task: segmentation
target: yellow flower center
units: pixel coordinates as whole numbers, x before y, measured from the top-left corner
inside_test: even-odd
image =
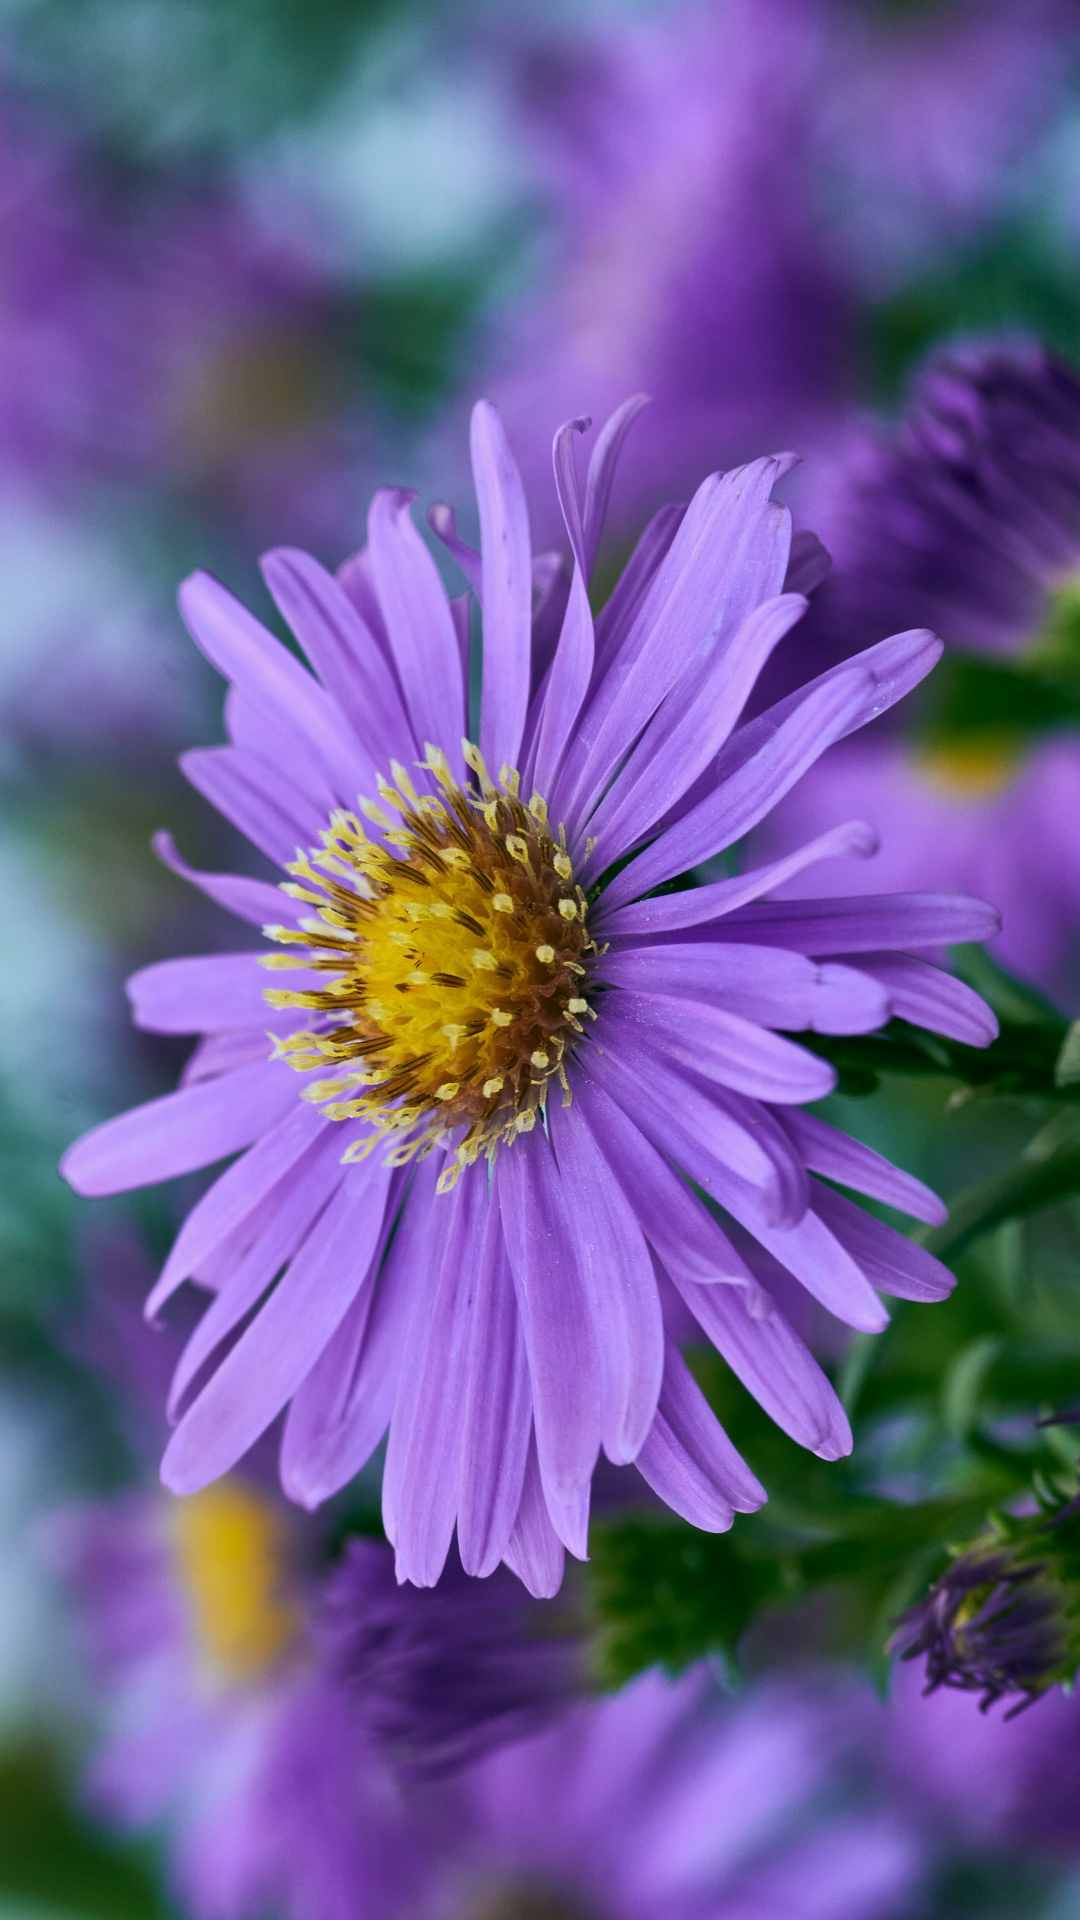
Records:
[[[919,768],[932,785],[954,797],[976,800],[990,797],[1004,789],[1014,774],[1022,756],[1016,736],[1003,733],[981,733],[959,738],[950,743],[923,748],[918,755]]]
[[[281,1591],[284,1554],[282,1519],[269,1503],[239,1482],[226,1479],[195,1495],[176,1501],[170,1510],[174,1547],[197,1638],[212,1677],[241,1684],[258,1678],[284,1654],[296,1636],[296,1615]]]
[[[444,754],[429,745],[423,765],[438,790],[418,793],[404,766],[392,763],[393,783],[379,781],[380,804],[361,801],[361,812],[382,831],[372,840],[355,814],[335,812],[319,849],[291,864],[284,892],[316,908],[301,928],[270,927],[263,931],[292,952],[266,956],[264,965],[311,967],[327,976],[325,988],[266,991],[273,1006],[308,1008],[325,1016],[325,1024],[279,1042],[284,1057],[301,1072],[332,1065],[334,1073],[305,1091],[333,1119],[364,1119],[377,1130],[345,1155],[358,1158],[384,1135],[399,1135],[390,1157],[396,1165],[465,1131],[439,1184],[445,1191],[465,1166],[533,1127],[554,1075],[569,1095],[563,1056],[591,1010],[584,995],[588,956],[597,950],[588,933],[585,896],[575,882],[563,828],[553,831],[541,796],[522,801],[517,771],[505,766],[494,783],[477,748],[462,746],[477,783],[465,789],[454,780]]]

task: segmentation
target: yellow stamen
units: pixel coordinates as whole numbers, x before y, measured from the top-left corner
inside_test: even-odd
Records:
[[[299,992],[269,989],[266,996],[275,1006],[308,1008],[324,1017],[304,1033],[282,1037],[275,1051],[300,1072],[323,1069],[308,1092],[329,1118],[365,1122],[393,1140],[390,1163],[401,1164],[438,1146],[453,1145],[455,1158],[439,1183],[446,1191],[466,1166],[532,1128],[554,1074],[565,1087],[564,1054],[583,1032],[578,1014],[590,1010],[582,991],[596,948],[588,932],[586,897],[576,888],[563,829],[553,832],[540,794],[523,803],[517,770],[504,766],[496,786],[478,749],[467,743],[463,752],[476,784],[456,785],[446,755],[429,743],[420,769],[440,790],[420,793],[402,764],[391,763],[392,781],[378,780],[380,807],[361,801],[358,812],[334,811],[319,849],[299,856],[289,870],[304,879],[303,902],[319,911],[302,925],[267,929],[290,950],[265,956],[270,966],[297,965],[313,970],[318,984]],[[367,1141],[350,1145],[347,1158],[360,1158]],[[383,830],[369,839],[364,818]]]

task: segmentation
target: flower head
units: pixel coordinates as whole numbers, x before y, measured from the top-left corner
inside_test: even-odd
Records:
[[[131,980],[136,1020],[154,1030],[203,1034],[179,1091],[100,1127],[69,1151],[64,1170],[77,1189],[104,1194],[240,1156],[191,1209],[148,1304],[153,1314],[190,1278],[215,1290],[176,1372],[166,1484],[191,1493],[227,1471],[284,1411],[281,1476],[292,1497],[314,1506],[360,1471],[389,1427],[382,1508],[402,1579],[437,1581],[455,1531],[464,1570],[487,1575],[504,1559],[537,1594],[558,1588],[565,1550],[585,1553],[591,1480],[599,1454],[637,1467],[661,1498],[697,1526],[721,1531],[766,1495],[714,1420],[664,1324],[677,1298],[785,1431],[829,1459],[851,1446],[841,1403],[769,1290],[776,1261],[845,1324],[871,1331],[886,1324],[878,1290],[927,1301],[945,1295],[952,1278],[932,1257],[835,1190],[834,1181],[933,1221],[943,1210],[928,1190],[803,1108],[833,1087],[832,1069],[791,1034],[872,1031],[896,1012],[932,1027],[959,1020],[976,1043],[990,1039],[994,1021],[978,998],[915,953],[991,932],[997,917],[979,902],[942,895],[772,902],[773,887],[839,850],[872,852],[873,836],[859,820],[836,827],[779,864],[670,889],[740,839],[830,744],[898,700],[935,662],[939,643],[920,630],[886,640],[746,723],[741,719],[760,667],[806,607],[788,581],[791,521],[771,495],[792,462],[781,456],[707,479],[684,511],[648,529],[599,617],[586,592],[617,456],[638,404],[628,403],[600,432],[583,488],[573,459],[577,422],[557,435],[554,464],[574,565],[533,567],[523,489],[496,413],[481,403],[472,424],[482,552],[464,546],[446,509],[434,516],[483,609],[482,696],[469,713],[469,598],[450,602],[399,491],[375,497],[366,549],[333,577],[293,550],[267,556],[266,579],[312,664],[309,672],[213,580],[189,580],[181,601],[196,641],[229,681],[227,746],[186,755],[187,775],[288,877],[281,889],[250,877],[193,873],[163,836],[161,856],[222,905],[269,931],[274,948],[163,962]]]
[[[1057,1493],[1043,1495],[1047,1512],[1003,1518],[991,1533],[954,1557],[925,1597],[904,1615],[890,1646],[908,1660],[926,1657],[926,1693],[943,1686],[979,1694],[984,1712],[1003,1699],[1014,1700],[1005,1717],[1013,1717],[1058,1684],[1071,1684],[1080,1665],[1080,1533],[1075,1492],[1069,1499]]]
[[[1016,340],[950,348],[929,361],[899,431],[858,433],[820,494],[818,516],[835,565],[815,607],[815,640],[846,652],[877,626],[925,622],[943,635],[949,650],[941,699],[931,695],[914,741],[882,728],[841,749],[803,785],[797,807],[782,808],[761,835],[762,857],[778,857],[855,794],[883,833],[882,869],[889,885],[918,886],[930,875],[989,895],[1003,910],[1002,958],[1063,998],[1072,992],[1080,893],[1080,858],[1069,825],[1080,802],[1080,749],[1060,687],[1076,673],[1080,568],[1080,382],[1068,366],[1032,342]],[[867,884],[854,862],[840,861],[823,885],[844,891]],[[1035,844],[1043,850],[1036,876],[1029,853]]]

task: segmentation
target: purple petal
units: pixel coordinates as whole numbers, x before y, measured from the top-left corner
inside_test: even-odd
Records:
[[[926,961],[908,954],[872,954],[861,957],[856,964],[887,991],[894,1015],[923,1028],[980,1048],[989,1045],[998,1035],[998,1022],[992,1010],[969,986]]]
[[[593,619],[584,578],[580,566],[575,566],[565,613],[552,663],[537,698],[539,714],[529,759],[531,783],[544,793],[557,793],[558,772],[592,676],[594,655]]]
[[[218,905],[248,922],[260,926],[292,918],[296,911],[295,904],[274,885],[244,876],[203,872],[193,868],[182,859],[171,835],[163,831],[154,835],[152,845],[154,853],[168,869],[201,891]]]
[[[430,1208],[434,1198],[434,1171],[419,1170],[399,1215],[398,1204],[404,1183],[401,1174],[390,1191],[370,1282],[352,1302],[337,1332],[295,1394],[287,1414],[282,1439],[280,1469],[283,1488],[291,1499],[312,1510],[362,1471],[389,1427],[417,1287],[426,1284],[430,1241]]]
[[[779,593],[786,568],[790,541],[790,515],[771,501],[771,490],[785,468],[782,458],[770,458],[705,481],[694,497],[619,649],[619,656],[582,717],[577,744],[573,786],[563,804],[577,817],[588,811],[620,759],[690,663],[726,643],[756,604]]]
[[[637,1023],[646,1042],[700,1075],[754,1098],[776,1103],[800,1104],[824,1097],[834,1090],[837,1075],[829,1064],[793,1042],[741,1016],[698,999],[669,997],[659,993],[622,992],[618,1000],[619,1015]]]
[[[301,735],[318,756],[342,797],[350,797],[356,789],[358,742],[340,710],[323,688],[223,586],[206,573],[195,573],[182,584],[179,594],[180,609],[193,639],[213,665],[272,726],[279,723]]]
[[[536,1447],[533,1441],[529,1448],[519,1510],[504,1560],[535,1598],[544,1599],[553,1597],[561,1587],[565,1562],[565,1551],[552,1526],[541,1480]]]
[[[170,1389],[168,1408],[170,1420],[177,1418],[200,1372],[216,1350],[253,1309],[286,1262],[293,1257],[317,1217],[349,1171],[341,1165],[340,1146],[330,1127],[294,1166],[292,1179],[281,1183],[270,1206],[261,1212],[253,1241],[227,1273],[215,1298],[206,1308],[180,1356]]]
[[[192,786],[277,866],[292,860],[298,848],[308,848],[318,841],[326,817],[286,780],[276,777],[273,768],[255,755],[235,747],[190,750],[180,756],[180,767]]]
[[[602,537],[617,466],[628,431],[649,400],[649,395],[637,394],[627,399],[613,412],[599,432],[591,453],[587,475],[583,517],[584,571],[586,578],[591,577]]]
[[[608,1160],[638,1212],[642,1229],[664,1265],[699,1284],[722,1283],[744,1284],[749,1278],[748,1270],[721,1228],[627,1114],[595,1083],[581,1074],[575,1076],[575,1109],[584,1112],[594,1136],[603,1141]]]
[[[371,1259],[378,1242],[390,1173],[371,1163],[344,1180],[267,1301],[192,1404],[172,1436],[161,1467],[163,1483],[175,1493],[193,1493],[229,1470],[265,1431],[287,1403],[338,1328],[349,1305],[368,1277]]]
[[[657,1418],[636,1460],[636,1467],[664,1503],[698,1529],[715,1533],[728,1531],[735,1511],[752,1512],[766,1502],[766,1493],[726,1435],[675,1347],[668,1347]]]
[[[844,1409],[819,1365],[763,1289],[699,1288],[672,1273],[671,1279],[705,1334],[746,1388],[779,1427],[793,1439],[828,1461],[851,1452],[852,1436]]]
[[[392,757],[402,757],[411,747],[419,752],[422,744],[414,739],[397,684],[377,641],[337,579],[301,550],[281,548],[264,555],[261,569],[275,601],[321,679],[350,722],[365,750],[365,760],[384,770]]]
[[[955,1276],[933,1255],[886,1223],[879,1221],[851,1200],[816,1183],[815,1209],[874,1286],[896,1297],[934,1303],[947,1297],[955,1289]]]
[[[605,931],[613,937],[647,934],[661,934],[711,921],[766,894],[819,861],[834,857],[869,857],[877,852],[879,843],[876,831],[865,822],[851,821],[826,832],[784,858],[732,878],[636,902],[616,909],[603,923]]]
[[[247,952],[171,959],[139,969],[126,982],[134,1024],[150,1031],[183,1034],[216,1032],[273,1024],[273,1015],[263,995],[271,980],[259,963],[263,953]]]
[[[726,648],[717,650],[703,665],[695,663],[659,709],[589,822],[589,836],[598,842],[583,871],[587,874],[600,873],[620,851],[633,845],[674,807],[718,753],[736,723],[770,653],[806,610],[807,601],[798,595],[767,600],[748,615]]]
[[[103,1123],[76,1142],[61,1159],[61,1172],[75,1190],[84,1195],[104,1195],[149,1185],[204,1167],[247,1146],[297,1105],[296,1080],[277,1063],[263,1061],[224,1076],[155,1099]]]
[[[713,789],[615,877],[605,895],[605,911],[636,897],[722,851],[744,835],[782,798],[821,754],[845,729],[850,715],[865,699],[865,676],[857,669],[838,675],[796,705],[788,717],[730,777],[711,783]]]
[[[414,737],[422,744],[430,742],[442,748],[455,765],[466,720],[459,643],[443,587],[432,559],[408,512],[412,496],[403,490],[382,489],[375,494],[368,517],[370,561],[379,600]]]
[[[272,1206],[274,1189],[295,1172],[296,1164],[330,1124],[316,1109],[297,1098],[287,1114],[267,1131],[204,1193],[186,1217],[159,1278],[146,1302],[147,1318],[156,1318],[166,1301],[236,1227],[263,1206]]]
[[[552,1103],[547,1114],[549,1131],[565,1191],[587,1197],[587,1203],[574,1210],[572,1241],[584,1292],[600,1336],[601,1352],[607,1376],[607,1413],[603,1434],[604,1451],[616,1465],[633,1461],[654,1420],[663,1370],[664,1332],[659,1296],[652,1261],[636,1213],[617,1181],[583,1112]]]
[[[537,1450],[544,1490],[555,1526],[559,1525],[558,1508],[591,1480],[601,1442],[604,1410],[605,1371],[594,1320],[584,1299],[572,1246],[573,1221],[565,1218],[566,1192],[560,1182],[552,1151],[543,1133],[533,1133],[502,1153],[496,1162],[495,1177],[508,1253],[518,1297],[532,1386]],[[561,1535],[571,1552],[582,1553],[583,1541]]]
[[[520,1506],[532,1426],[532,1410],[527,1363],[514,1288],[497,1205],[492,1201],[484,1208],[482,1241],[475,1258],[464,1370],[460,1480],[458,1495],[458,1548],[464,1572],[482,1577],[491,1573],[506,1554]]]
[[[721,1002],[725,1011],[767,1027],[825,1032],[857,1032],[874,1030],[887,1022],[890,1010],[886,991],[849,967],[811,961],[807,956],[777,948],[742,946],[708,937],[685,943],[664,943],[616,950],[603,956],[603,978],[622,987],[698,1001]]]
[[[839,663],[755,718],[733,738],[721,758],[717,771],[720,780],[732,774],[782,726],[807,696],[823,689],[836,679],[857,668],[867,676],[864,702],[854,707],[838,739],[870,722],[912,691],[938,662],[944,649],[941,641],[926,629],[914,629],[892,636]]]
[[[631,629],[646,593],[671,546],[685,512],[684,505],[670,505],[660,509],[647,524],[624,567],[596,623],[597,667],[602,676],[613,661],[617,662],[626,636]]]
[[[880,1332],[888,1323],[889,1316],[855,1258],[829,1228],[820,1213],[810,1210],[796,1224],[779,1228],[765,1227],[749,1220],[743,1222],[767,1250],[838,1320],[862,1332]]]
[[[808,1168],[932,1225],[942,1224],[948,1215],[944,1203],[923,1182],[895,1166],[876,1151],[835,1128],[816,1115],[805,1113],[782,1114],[781,1119]]]
[[[267,1030],[263,1029],[238,1030],[205,1036],[195,1046],[180,1075],[180,1086],[193,1085],[249,1065],[268,1060]]]
[[[724,1101],[713,1089],[705,1090],[678,1068],[671,1066],[640,1040],[634,1024],[619,1020],[613,1008],[604,1009],[606,1045],[594,1044],[579,1064],[661,1150],[668,1153],[721,1205],[758,1223],[799,1217],[806,1204],[806,1183],[785,1138],[782,1147],[777,1139],[780,1129],[766,1109],[759,1108],[749,1129],[737,1115],[736,1096]]]
[[[528,704],[531,668],[532,576],[528,514],[521,479],[498,414],[488,401],[480,401],[473,409],[471,428],[472,466],[481,527],[482,593],[484,632],[484,665],[480,745],[494,774],[502,764],[517,766]]]
[[[922,893],[898,894],[763,902],[730,916],[716,934],[736,940],[743,938],[816,956],[839,954],[847,956],[896,947],[937,948],[956,943],[991,939],[1001,926],[998,910],[979,900],[959,895]]]
[[[432,1212],[427,1286],[416,1291],[406,1344],[408,1363],[402,1368],[392,1413],[384,1479],[384,1497],[393,1518],[397,1578],[424,1587],[434,1586],[443,1571],[456,1521],[473,1270],[483,1208],[495,1206],[482,1179],[465,1179],[451,1195],[440,1198]]]

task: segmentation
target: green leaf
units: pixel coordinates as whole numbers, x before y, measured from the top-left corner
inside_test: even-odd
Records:
[[[597,1527],[592,1537],[589,1582],[600,1625],[599,1644],[602,1676],[617,1687],[639,1672],[658,1664],[677,1672],[708,1654],[721,1653],[737,1669],[739,1646],[748,1625],[765,1605],[785,1593],[785,1579],[780,1559],[747,1560],[734,1550],[730,1536],[706,1535],[684,1525],[649,1517],[635,1517]]]

